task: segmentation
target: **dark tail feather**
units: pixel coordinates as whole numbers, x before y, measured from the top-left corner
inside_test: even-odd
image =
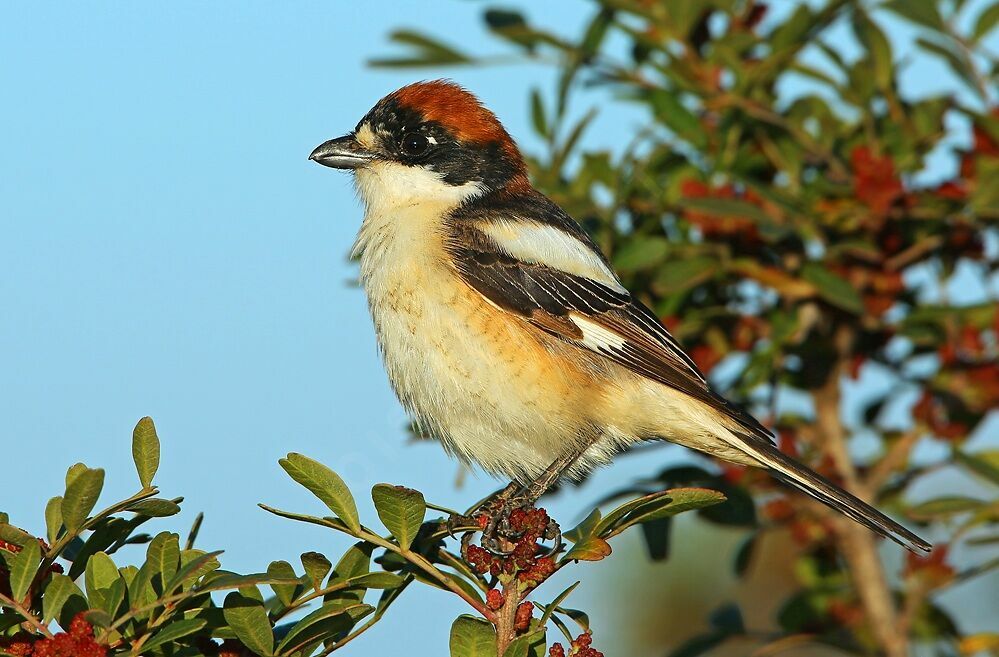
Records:
[[[746,450],[753,457],[768,467],[775,477],[807,494],[817,500],[842,513],[875,532],[894,541],[913,552],[933,550],[931,544],[874,508],[781,452],[770,444],[765,445],[751,439],[743,438],[747,443]]]

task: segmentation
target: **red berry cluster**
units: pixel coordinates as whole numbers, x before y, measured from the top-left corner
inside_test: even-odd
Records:
[[[591,647],[592,636],[589,631],[580,635],[571,643],[568,657],[603,657],[603,653]],[[549,650],[549,657],[567,657],[565,650],[560,643],[554,643]]]
[[[904,189],[900,180],[896,173],[893,160],[889,155],[877,155],[866,145],[854,147],[851,153],[851,163],[854,174],[854,188],[857,198],[864,203],[877,215],[885,215],[904,194]]]
[[[486,598],[486,603],[488,608],[495,611],[501,608],[505,602],[505,598],[503,594],[500,590],[494,588],[488,591]]]
[[[514,630],[518,633],[526,632],[530,626],[530,622],[532,618],[534,607],[533,603],[529,601],[525,601],[518,605],[515,613]]]
[[[516,509],[509,515],[509,524],[513,533],[519,537],[513,543],[514,549],[507,555],[494,555],[480,546],[470,545],[463,547],[463,557],[478,574],[489,573],[497,578],[502,575],[515,576],[525,590],[533,589],[555,572],[555,562],[551,556],[537,557],[540,549],[538,542],[545,533],[551,522],[545,509]],[[502,605],[502,599],[494,597],[486,599],[489,604],[497,603],[496,609]],[[485,515],[479,518],[481,525]]]
[[[105,657],[108,649],[95,641],[92,625],[86,621],[81,613],[76,616],[70,624],[68,632],[60,632],[49,638],[20,632],[12,637],[0,639],[0,650],[18,657]]]

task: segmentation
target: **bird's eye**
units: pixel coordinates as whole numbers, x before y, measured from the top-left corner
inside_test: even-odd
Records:
[[[417,156],[421,155],[427,151],[429,147],[429,142],[426,137],[418,133],[406,133],[402,139],[401,148],[406,155],[413,156]]]

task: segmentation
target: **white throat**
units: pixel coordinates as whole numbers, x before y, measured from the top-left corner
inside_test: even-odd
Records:
[[[424,168],[383,161],[355,171],[355,186],[365,206],[365,215],[352,250],[352,256],[361,258],[361,281],[366,284],[378,270],[396,270],[408,263],[412,264],[439,242],[443,220],[452,210],[468,200],[482,194],[484,190],[481,184],[472,182],[457,186],[446,183],[438,173]]]
[[[447,211],[484,192],[482,185],[474,181],[457,186],[448,184],[439,173],[422,167],[407,166],[398,163],[380,161],[355,171],[355,186],[366,207],[366,215],[379,214],[386,211],[397,210],[416,205],[425,205]]]

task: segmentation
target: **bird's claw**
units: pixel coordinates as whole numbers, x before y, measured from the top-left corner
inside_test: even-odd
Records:
[[[469,515],[451,514],[444,523],[444,529],[449,537],[453,539],[458,537],[455,535],[460,532],[463,533],[469,533],[480,527],[475,517]]]
[[[553,542],[551,548],[547,550],[544,556],[548,557],[552,557],[559,553],[563,547],[562,534],[560,527],[554,520],[551,519],[542,537]]]

